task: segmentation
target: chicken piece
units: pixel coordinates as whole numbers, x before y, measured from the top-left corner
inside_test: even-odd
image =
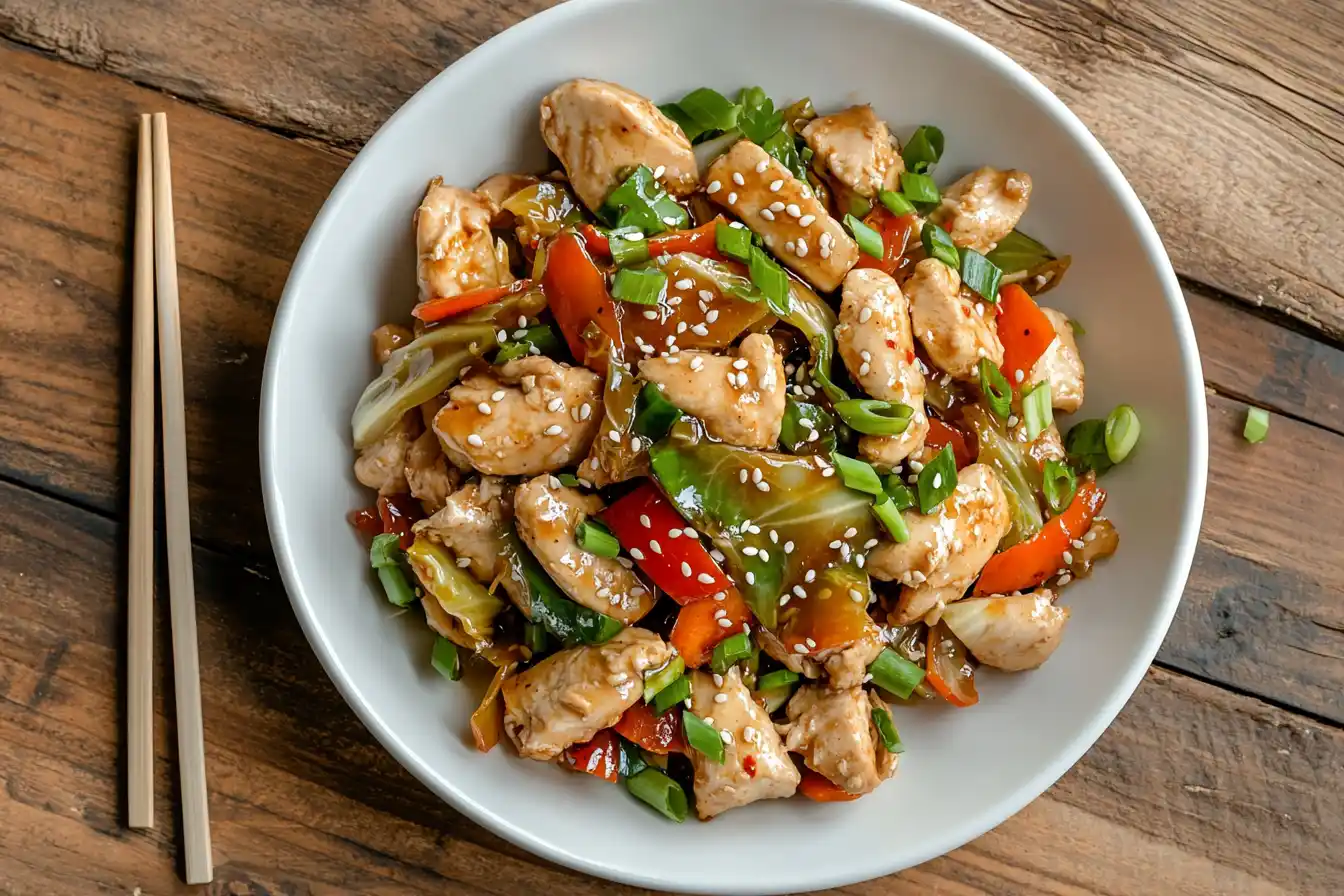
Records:
[[[770,337],[764,334],[751,334],[738,345],[736,358],[691,349],[665,358],[650,358],[640,362],[639,369],[644,378],[660,386],[665,397],[683,411],[700,419],[711,437],[741,447],[766,449],[774,447],[778,440],[785,408],[786,384],[782,359]]]
[[[549,476],[539,476],[519,486],[513,494],[518,533],[558,586],[576,603],[611,616],[628,625],[638,621],[652,608],[655,598],[651,590],[634,571],[613,558],[602,557],[583,550],[576,542],[576,528],[586,518],[598,514],[605,506],[600,497],[551,482]]]
[[[751,229],[762,236],[766,247],[781,261],[820,291],[834,291],[859,258],[857,245],[806,184],[796,179],[791,172],[754,143],[743,139],[713,162],[706,175],[708,182],[706,191],[712,200],[735,214]]]
[[[1013,230],[1026,209],[1032,188],[1031,176],[1016,169],[1001,170],[990,167],[983,167],[964,176],[944,190],[940,206],[929,217],[947,231],[956,245],[986,253]]]
[[[425,196],[415,214],[418,260],[417,275],[422,301],[435,297],[452,296],[482,288],[506,285],[514,281],[509,269],[507,248],[503,242],[496,242],[490,233],[490,222],[497,209],[489,200],[465,189],[444,185],[440,177],[431,181]]]
[[[499,173],[489,177],[476,187],[475,194],[491,207],[491,228],[502,229],[512,226],[515,216],[501,208],[504,201],[522,189],[537,184],[540,179],[533,175],[513,173]]]
[[[1070,611],[1053,603],[1054,595],[1048,588],[1035,592],[967,599],[945,609],[942,619],[973,655],[984,664],[1008,671],[1021,671],[1038,667],[1050,657],[1060,642]]]
[[[1026,381],[1032,385],[1047,380],[1050,384],[1052,407],[1067,413],[1075,413],[1081,406],[1084,399],[1084,369],[1073,330],[1069,323],[1069,318],[1058,310],[1042,307],[1042,311],[1054,327],[1056,336],[1029,372]]]
[[[534,475],[567,467],[586,455],[597,430],[601,414],[602,379],[586,369],[559,363],[543,356],[529,356],[469,375],[449,391],[449,400],[434,418],[434,427],[448,459],[463,468],[470,467],[489,475]]]
[[[414,524],[412,532],[448,547],[459,560],[467,560],[467,570],[482,584],[490,585],[498,579],[512,601],[530,617],[529,596],[524,583],[515,579],[505,554],[506,543],[505,538],[513,518],[513,510],[509,486],[501,479],[484,475],[478,482],[470,482],[447,497],[442,508],[429,517]]]
[[[629,707],[642,698],[644,671],[665,665],[672,657],[671,648],[657,635],[641,628],[624,628],[604,644],[563,649],[503,683],[504,728],[522,757],[546,761],[555,759],[570,745],[590,740],[598,732],[615,724]]]
[[[433,514],[443,507],[448,497],[459,486],[461,475],[457,469],[449,467],[437,437],[432,430],[426,429],[410,446],[406,455],[404,474],[410,493],[419,500],[427,513]]]
[[[806,654],[799,654],[783,643],[778,637],[768,630],[763,628],[756,632],[756,640],[764,652],[787,669],[810,679],[817,679],[821,677],[823,669],[818,659]]]
[[[820,652],[815,658],[824,665],[831,687],[840,689],[859,687],[868,673],[868,668],[885,647],[881,639],[879,630],[873,626],[871,631],[862,638],[848,646]]]
[[[694,770],[694,791],[697,815],[703,820],[762,799],[781,798],[794,795],[801,777],[788,755],[766,711],[754,699],[742,681],[738,667],[734,666],[721,676],[722,685],[715,685],[715,675],[700,671],[692,671],[692,712],[719,731],[725,743],[724,763],[718,764],[693,749],[689,754]],[[721,695],[727,699],[720,702],[717,698]]]
[[[899,149],[885,122],[878,118],[870,105],[857,105],[835,114],[814,119],[802,131],[803,138],[827,168],[833,181],[852,193],[872,200],[880,190],[900,190],[900,175],[905,169]]]
[[[898,756],[887,751],[872,719],[873,708],[887,709],[880,699],[857,686],[836,690],[814,685],[803,685],[790,699],[786,709],[789,722],[781,727],[787,750],[801,754],[807,766],[850,794],[859,795],[869,793],[896,771]]]
[[[904,585],[892,620],[892,624],[905,624],[920,618],[936,607],[959,599],[994,552],[1011,523],[1007,499],[995,473],[988,465],[970,464],[959,472],[956,490],[928,516],[911,509],[902,513],[911,537],[904,543],[883,542],[868,554],[867,569],[873,577],[887,581],[896,580]]]
[[[1026,453],[1035,463],[1037,468],[1043,470],[1047,460],[1065,460],[1067,456],[1057,425],[1053,422],[1037,436],[1035,440],[1028,441],[1026,424],[1024,420],[1020,421],[1009,430],[1009,436],[1019,442],[1027,442]]]
[[[377,490],[380,496],[408,493],[409,488],[405,475],[407,457],[411,446],[421,432],[421,423],[418,413],[413,410],[408,412],[379,440],[365,448],[355,462],[354,471],[357,480],[364,486]]]
[[[932,362],[939,368],[956,379],[968,382],[978,382],[978,362],[985,357],[997,367],[1003,363],[1003,350],[995,325],[983,316],[983,303],[977,302],[972,294],[961,289],[960,277],[956,271],[937,259],[927,258],[918,263],[901,289],[909,303],[912,327]]]
[[[904,404],[914,409],[908,428],[898,435],[864,435],[859,440],[859,452],[871,462],[893,467],[922,446],[929,428],[924,403],[925,381],[916,361],[907,299],[892,277],[878,269],[854,269],[845,277],[836,336],[839,352],[852,379],[874,398]]]
[[[679,126],[664,115],[651,101],[621,86],[607,82],[577,78],[560,85],[541,101],[540,126],[545,145],[560,159],[579,198],[593,211],[600,209],[610,193],[632,169],[642,164],[654,170],[665,189],[675,196],[687,196],[698,188],[698,171],[691,145]]]

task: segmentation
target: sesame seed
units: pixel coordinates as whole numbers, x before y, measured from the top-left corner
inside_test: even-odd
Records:
[[[867,376],[871,370],[871,364],[865,361],[860,366],[858,373],[859,377]]]
[[[853,527],[848,527],[843,534],[843,538],[851,538],[855,537],[858,533],[857,529]]]
[[[794,203],[788,203],[785,210],[787,215],[796,218],[800,217],[801,213],[800,207]]]
[[[689,563],[683,560],[680,567],[683,576],[688,578],[692,576],[692,570]]]
[[[756,165],[755,169],[756,173],[763,173],[767,170],[768,166],[768,160],[762,160]]]
[[[744,370],[748,367],[748,363],[746,359],[739,358],[732,363],[733,368],[737,370]]]
[[[498,341],[503,342],[508,339],[508,334],[506,330],[500,329],[497,334]]]
[[[730,628],[733,624],[732,620],[725,618],[720,618],[718,621],[718,625],[722,628]]]
[[[483,447],[483,439],[478,434],[472,433],[467,438],[468,444],[474,447]]]
[[[657,320],[659,316],[659,311],[652,309],[647,309],[642,312],[644,318],[651,321]]]
[[[715,694],[713,699],[715,704],[722,704],[727,702],[729,698],[727,694],[723,693]]]
[[[1085,546],[1083,541],[1079,539],[1076,539],[1071,542],[1073,548],[1081,550]]]
[[[457,567],[462,568],[466,568],[470,566],[471,562],[470,558],[466,557],[459,557],[456,561]]]
[[[733,183],[739,186],[745,186],[745,181],[741,172],[733,172],[732,177]]]
[[[810,637],[805,639],[806,645],[810,648],[816,648],[816,642]]]
[[[751,477],[753,482],[761,482],[763,478],[763,471],[760,467],[752,469]]]
[[[688,290],[694,288],[694,280],[690,278],[684,278],[677,280],[674,284],[675,288],[682,290]]]
[[[822,469],[822,475],[824,478],[828,478],[834,475],[834,469],[829,467]]]
[[[824,248],[828,248],[832,246],[834,242],[834,236],[828,231],[824,231],[819,238],[819,244]]]
[[[1061,587],[1066,585],[1072,580],[1072,576],[1067,573],[1059,577],[1057,585]]]
[[[790,253],[796,253],[796,243],[792,240],[788,240],[785,244],[785,249]]]
[[[808,651],[807,647],[802,643],[796,643],[793,648],[796,653],[802,654],[806,654]]]
[[[558,412],[564,410],[564,398],[557,396],[548,403],[547,407],[549,412]]]
[[[942,480],[941,473],[935,471],[935,475],[933,479],[932,486],[935,489],[939,488],[942,484]]]
[[[1062,553],[1062,558],[1067,566],[1073,563],[1073,556],[1071,551],[1066,551]]]
[[[721,189],[721,183],[717,180],[713,180],[708,186],[706,192],[711,195],[717,192]]]
[[[806,257],[808,253],[808,246],[805,239],[801,238],[797,240],[796,249],[796,254],[800,257]]]
[[[829,547],[832,549],[838,549],[842,546],[843,542],[837,539],[830,542]]]
[[[909,460],[909,468],[915,472],[920,472],[924,468],[924,464],[917,460]]]
[[[873,313],[871,308],[866,306],[859,312],[859,323],[867,323],[871,318]]]
[[[774,213],[767,208],[763,209],[759,212],[761,218],[768,221],[774,221],[775,217]]]
[[[591,415],[591,404],[585,403],[579,408],[579,416],[581,420],[587,420]]]
[[[653,172],[653,176],[656,178],[661,178],[665,172],[665,165],[658,165]]]
[[[747,556],[756,556],[758,553],[758,549],[753,546],[747,546],[742,549],[742,552]]]
[[[808,214],[801,217],[798,222],[800,226],[806,227],[811,225],[815,220],[815,216],[811,214]]]
[[[822,246],[819,250],[819,254],[822,259],[827,259],[831,256],[832,252],[830,246]]]
[[[864,594],[858,589],[851,588],[849,591],[849,595],[854,602],[858,603],[862,603],[866,601]]]
[[[807,569],[804,576],[804,581],[808,583],[814,582],[816,578],[816,573],[815,569]]]
[[[562,426],[558,424],[553,424],[544,430],[544,434],[548,436],[556,436],[562,434],[564,430]]]
[[[772,192],[778,192],[782,188],[784,181],[781,179],[776,179],[769,184],[769,190]]]
[[[776,213],[784,211],[785,207],[785,203],[778,201],[770,203],[769,210]]]
[[[802,586],[798,585],[794,585],[792,589],[791,588],[793,594],[800,598],[805,598],[807,595],[805,590]]]
[[[491,396],[491,400],[498,402],[503,400],[507,395],[506,390],[500,389],[502,390],[496,390]]]
[[[1017,383],[1022,383],[1024,379],[1024,372],[1020,369],[1014,371],[1014,378]]]
[[[857,566],[861,569],[863,568],[866,561],[866,557],[862,554],[857,554],[854,559]]]
[[[786,593],[782,595],[778,602],[781,607],[787,605],[791,599],[791,595]]]
[[[724,744],[731,745],[734,741],[733,735],[728,730],[721,730],[719,733]]]
[[[711,557],[717,562],[721,563],[725,561],[726,557],[721,551],[716,548],[713,548],[710,553]]]
[[[669,537],[674,539],[681,537],[681,531],[678,527],[673,529],[669,529],[668,532]]]
[[[745,575],[745,579],[748,585],[754,585],[755,581],[755,576],[753,571],[747,571]]]
[[[785,542],[783,550],[786,555],[793,553],[794,548],[794,542],[790,540]]]
[[[656,554],[661,555],[663,552],[661,546],[657,540],[650,540],[649,544],[649,548]]]
[[[739,482],[745,484],[748,480],[749,476],[749,472],[745,468],[740,470],[739,471]]]
[[[879,540],[876,538],[870,538],[864,543],[863,547],[865,550],[869,550],[879,544]]]
[[[493,412],[491,406],[485,402],[479,402],[477,408],[479,412],[484,415],[489,415]]]
[[[628,569],[633,569],[633,563],[628,559],[624,557],[616,558],[618,562],[623,568]]]
[[[715,581],[713,576],[707,573],[701,572],[696,577],[697,581],[702,584],[711,584]]]
[[[731,221],[728,226],[735,229],[745,229],[745,225],[738,221]]]
[[[1010,427],[1013,427],[1017,425],[1020,419],[1015,415],[1010,415],[1007,422]]]
[[[637,560],[644,560],[644,552],[637,548],[630,548],[630,556],[635,558]]]

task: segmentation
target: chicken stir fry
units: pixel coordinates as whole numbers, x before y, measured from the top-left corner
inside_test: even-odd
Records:
[[[1036,669],[1058,648],[1070,612],[1059,596],[1119,544],[1098,478],[1132,453],[1140,428],[1133,407],[1064,427],[1054,416],[1082,408],[1084,371],[1077,321],[1035,297],[1059,285],[1069,263],[1018,230],[1033,186],[1027,172],[983,167],[956,180],[938,169],[945,135],[929,124],[899,140],[875,108],[860,104],[819,117],[808,99],[780,108],[758,87],[729,98],[705,87],[662,106],[617,84],[580,78],[557,86],[539,105],[539,131],[564,170],[496,173],[471,190],[433,179],[415,215],[419,293],[409,316],[374,331],[374,360],[381,366],[352,415],[355,478],[377,495],[350,520],[371,539],[370,562],[389,602],[419,605],[436,638],[432,666],[455,682],[468,661],[494,666],[494,677],[469,725],[479,750],[507,741],[518,754],[616,783],[674,822],[797,794],[819,802],[858,799],[895,774],[902,746],[896,722],[911,701],[974,706],[977,674]]]

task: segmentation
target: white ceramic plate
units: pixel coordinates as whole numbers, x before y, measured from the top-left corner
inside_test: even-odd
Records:
[[[1201,518],[1206,470],[1206,425],[1201,374],[1192,327],[1163,247],[1131,188],[1094,138],[1054,96],[1006,56],[951,24],[917,8],[881,0],[685,0],[664,4],[625,0],[570,0],[499,35],[434,79],[398,111],[361,152],[323,207],[294,266],[272,331],[264,385],[261,450],[267,514],[276,555],[298,617],[323,665],[366,726],[417,778],[479,823],[542,856],[593,874],[648,887],[761,895],[843,885],[915,865],[958,847],[1019,811],[1070,767],[1110,723],[1141,679],[1170,622],[1185,582]],[[727,91],[759,83],[778,101],[810,95],[822,111],[870,101],[903,137],[925,121],[945,130],[948,150],[936,173],[943,183],[979,164],[1025,168],[1036,182],[1024,229],[1075,259],[1066,282],[1047,299],[1086,324],[1087,414],[1101,417],[1118,402],[1132,402],[1143,419],[1143,439],[1133,459],[1107,476],[1108,507],[1122,535],[1119,555],[1065,595],[1074,612],[1061,649],[1040,671],[1015,675],[983,674],[978,706],[896,711],[906,749],[896,778],[856,803],[823,805],[799,799],[758,803],[709,823],[668,824],[619,788],[518,758],[507,745],[485,756],[472,749],[466,721],[480,690],[446,684],[428,666],[429,633],[414,617],[394,618],[367,569],[366,552],[344,515],[370,499],[352,478],[349,421],[354,402],[376,370],[368,355],[368,332],[385,320],[405,320],[415,297],[411,215],[431,175],[469,186],[495,171],[536,170],[545,158],[537,127],[537,103],[556,83],[577,75],[614,80],[662,102],[705,84]]]

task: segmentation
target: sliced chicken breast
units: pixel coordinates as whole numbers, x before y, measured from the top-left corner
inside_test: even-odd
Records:
[[[786,750],[801,754],[807,766],[850,794],[859,795],[869,793],[895,772],[898,757],[886,750],[872,719],[873,708],[887,709],[879,700],[859,687],[832,689],[810,684],[802,686],[791,698],[786,708],[788,723],[780,728],[784,733]]]
[[[959,273],[937,259],[927,258],[918,263],[901,289],[909,303],[913,330],[932,362],[940,369],[958,380],[978,383],[978,362],[984,357],[997,367],[1003,363],[1003,348],[993,322],[984,317],[984,304],[962,288]]]
[[[485,476],[478,481],[469,482],[447,497],[442,508],[431,516],[414,524],[413,533],[446,546],[479,582],[488,586],[498,580],[512,601],[521,608],[528,608],[528,599],[524,583],[513,578],[505,553],[507,533],[513,522],[512,487],[500,478]]]
[[[961,178],[944,191],[941,204],[931,215],[931,219],[949,233],[956,245],[986,253],[1013,230],[1026,209],[1032,189],[1032,178],[1025,172],[1013,169],[1005,170],[983,167]]]
[[[875,198],[880,190],[900,190],[900,173],[905,170],[900,151],[885,122],[879,119],[870,105],[857,105],[834,114],[814,119],[803,129],[802,136],[825,167],[834,183],[853,193],[868,199]]]
[[[1045,381],[1050,383],[1052,407],[1067,413],[1076,412],[1082,405],[1084,398],[1084,369],[1073,329],[1069,324],[1069,318],[1058,310],[1042,307],[1042,311],[1054,327],[1056,334],[1055,338],[1027,375],[1027,383],[1034,384]]]
[[[405,474],[408,454],[413,443],[421,432],[421,422],[418,413],[413,410],[404,415],[381,439],[365,448],[355,462],[354,471],[357,480],[366,487],[377,490],[380,495],[406,494],[409,490]]]
[[[443,507],[448,497],[458,486],[461,476],[458,470],[448,465],[437,437],[431,429],[426,429],[410,446],[406,455],[404,473],[410,493],[420,501],[426,512],[433,514]]]
[[[425,196],[415,214],[419,283],[421,299],[456,295],[477,289],[510,284],[514,280],[509,269],[507,249],[503,242],[497,242],[489,230],[496,209],[489,199],[467,190],[445,185],[437,176],[431,182]]]

